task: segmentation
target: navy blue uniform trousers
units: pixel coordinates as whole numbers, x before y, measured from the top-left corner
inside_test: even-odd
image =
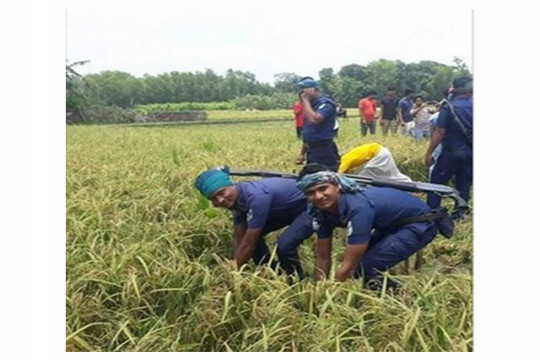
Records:
[[[336,145],[333,141],[330,140],[317,143],[308,143],[307,156],[307,163],[318,163],[324,165],[333,171],[337,171],[339,167],[340,159],[339,153]]]
[[[430,176],[430,183],[446,185],[454,175],[455,177],[455,187],[461,197],[467,202],[470,200],[470,189],[473,179],[473,162],[472,149],[465,145],[457,147],[451,148],[444,147],[434,166]],[[435,194],[429,193],[427,196],[427,204],[432,208],[437,208],[440,206],[441,198]]]
[[[311,236],[314,231],[312,225],[312,217],[304,211],[299,214],[291,223],[277,221],[266,224],[258,241],[252,257],[256,264],[265,264],[269,262],[270,258],[270,252],[264,238],[265,235],[289,225],[287,229],[278,237],[277,244],[277,253],[280,265],[287,274],[292,275],[296,272],[301,279],[305,277],[299,258],[297,249],[303,241]],[[275,268],[276,264],[270,264]]]
[[[380,280],[382,276],[381,272],[385,271],[411,256],[413,254],[427,245],[434,239],[438,232],[437,225],[433,221],[423,222],[404,225],[390,232],[380,232],[376,231],[371,237],[368,247],[362,258],[354,275],[357,278],[363,276],[365,285],[371,280]]]

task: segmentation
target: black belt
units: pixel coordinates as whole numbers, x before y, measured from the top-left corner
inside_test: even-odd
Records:
[[[446,208],[437,208],[439,209],[432,210],[426,214],[414,217],[404,218],[406,219],[399,220],[389,225],[388,228],[397,228],[397,227],[409,224],[422,222],[434,220],[441,218],[448,215]]]
[[[444,236],[448,238],[452,236],[454,225],[452,220],[448,214],[446,208],[438,208],[434,209],[427,213],[419,216],[406,218],[395,222],[389,225],[386,229],[391,230],[404,225],[429,221],[435,221],[440,233]]]

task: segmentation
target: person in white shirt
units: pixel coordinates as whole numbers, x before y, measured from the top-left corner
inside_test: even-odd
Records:
[[[413,116],[414,126],[412,130],[412,134],[415,140],[419,141],[424,138],[429,139],[430,137],[430,125],[429,120],[431,115],[427,109],[427,105],[424,101],[423,97],[418,95],[414,100],[415,105],[411,111],[411,115]]]

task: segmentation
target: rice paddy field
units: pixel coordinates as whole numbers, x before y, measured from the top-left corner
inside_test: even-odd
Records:
[[[459,223],[451,241],[439,236],[423,251],[423,265],[417,270],[410,264],[399,264],[387,274],[403,282],[403,289],[397,294],[369,291],[354,279],[342,284],[328,279],[317,283],[309,281],[289,285],[285,278],[268,269],[255,267],[251,263],[238,270],[230,261],[232,232],[231,217],[228,211],[214,208],[200,196],[192,184],[197,174],[209,167],[226,164],[234,168],[297,171],[301,168],[294,163],[300,149],[292,119],[287,121],[217,125],[187,125],[160,127],[94,126],[68,126],[66,130],[67,172],[66,193],[66,351],[365,351],[392,352],[397,351],[468,352],[473,350],[472,213]],[[401,171],[418,181],[427,181],[426,169],[421,163],[428,142],[416,142],[410,137],[374,135],[361,138],[357,119],[341,121],[337,141],[341,154],[363,143],[376,141],[390,148]],[[304,268],[313,274],[313,238],[301,245],[300,252]],[[340,231],[334,239],[332,272],[339,261],[346,237]],[[266,237],[270,246],[274,244],[277,234]]]

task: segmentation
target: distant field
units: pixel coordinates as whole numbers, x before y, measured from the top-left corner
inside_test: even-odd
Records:
[[[393,296],[364,290],[358,282],[337,283],[330,280],[315,284],[310,282],[288,286],[286,280],[271,271],[258,269],[250,264],[240,271],[233,271],[227,260],[231,250],[230,214],[221,209],[216,209],[200,198],[192,183],[197,174],[208,167],[225,164],[238,168],[291,171],[300,169],[293,163],[301,146],[295,137],[292,114],[287,110],[263,113],[274,116],[290,116],[291,121],[216,126],[188,125],[163,127],[67,126],[66,351],[472,351],[472,222],[470,216],[458,226],[453,240],[437,237],[424,251],[425,264],[418,271],[398,265],[391,273],[405,283],[402,293]],[[384,138],[379,134],[361,139],[356,120],[341,121],[337,143],[342,153],[364,142],[378,141],[391,149],[401,170],[416,180],[426,181],[426,170],[421,162],[427,143],[415,143],[412,139],[399,136]],[[313,273],[313,240],[308,240],[301,246],[301,256],[307,272]],[[209,112],[209,118],[236,119],[249,112]],[[340,232],[334,247],[334,266],[341,257],[345,233]],[[273,234],[266,239],[272,245],[276,239]]]
[[[294,120],[294,116],[291,110],[286,109],[282,110],[206,110],[207,120],[201,122],[237,122],[241,123],[255,121],[253,122],[271,120],[282,121],[290,120],[292,123]],[[348,116],[358,118],[358,109],[348,109]],[[145,124],[151,124],[150,122]]]
[[[208,120],[212,121],[225,120],[236,120],[271,119],[289,119],[294,120],[294,116],[291,110],[254,110],[250,111],[232,110],[221,111],[219,110],[209,110],[211,111],[206,111]]]

